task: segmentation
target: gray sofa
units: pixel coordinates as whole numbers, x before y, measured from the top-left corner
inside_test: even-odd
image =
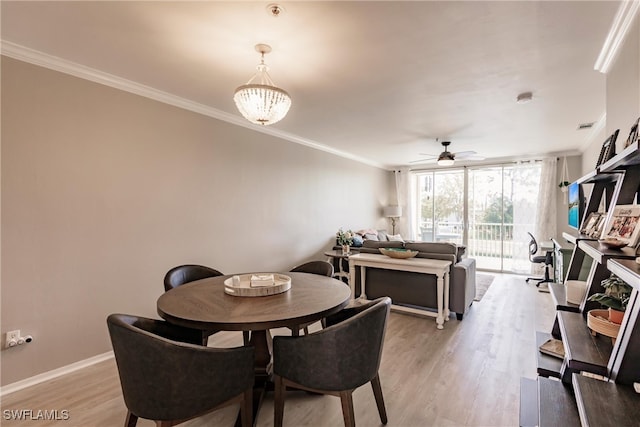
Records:
[[[461,320],[471,305],[475,297],[476,285],[476,268],[475,259],[464,256],[465,248],[451,243],[439,242],[401,242],[365,240],[362,247],[352,248],[355,252],[380,254],[379,248],[403,248],[419,251],[417,257],[435,259],[448,260],[452,262],[450,273],[450,290],[449,309]],[[403,305],[433,310],[437,309],[436,296],[435,276],[418,273],[394,270],[389,270],[367,267],[366,280],[366,293],[368,299],[373,299],[383,296],[389,296],[395,305]],[[356,268],[356,296],[360,296],[360,267]]]

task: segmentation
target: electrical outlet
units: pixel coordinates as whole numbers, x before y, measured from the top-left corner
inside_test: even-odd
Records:
[[[13,347],[17,345],[18,345],[18,341],[20,337],[20,330],[13,330],[15,331],[10,331],[6,333],[5,349],[6,348]]]

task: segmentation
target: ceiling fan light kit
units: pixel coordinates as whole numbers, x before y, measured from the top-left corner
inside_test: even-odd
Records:
[[[239,111],[246,119],[253,123],[261,125],[268,125],[276,123],[285,117],[291,105],[291,99],[288,93],[274,84],[268,73],[268,68],[264,62],[264,54],[271,52],[271,46],[264,44],[258,44],[254,47],[261,55],[261,59],[260,63],[257,67],[257,73],[244,85],[237,88],[234,94],[234,100]]]
[[[447,147],[451,144],[450,141],[443,141],[442,144],[444,147],[444,151],[439,155],[437,160],[437,164],[441,166],[451,166],[454,164],[455,158],[454,154],[448,151]]]

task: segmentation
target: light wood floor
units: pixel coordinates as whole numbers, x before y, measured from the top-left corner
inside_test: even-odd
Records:
[[[519,383],[521,375],[535,379],[535,330],[550,331],[554,314],[550,295],[538,292],[534,285],[526,284],[522,276],[498,275],[482,301],[474,303],[462,322],[452,317],[443,330],[436,330],[434,318],[424,318],[392,312],[388,324],[380,375],[390,426],[517,426],[519,413]],[[109,360],[66,376],[5,396],[1,403],[1,409],[69,410],[70,419],[66,421],[7,421],[2,417],[0,425],[10,427],[34,426],[95,427],[112,427],[124,425],[125,410],[114,360]],[[340,403],[336,397],[312,395],[300,391],[287,393],[284,418],[285,426],[343,426]],[[380,426],[371,386],[365,385],[354,392],[355,422],[360,426]],[[184,424],[184,426],[233,426],[238,407],[230,407]],[[218,333],[210,339],[209,345],[222,347],[240,345],[243,337],[238,333]],[[273,394],[268,394],[257,419],[257,426],[273,426]],[[138,426],[153,426],[152,422],[140,420]]]

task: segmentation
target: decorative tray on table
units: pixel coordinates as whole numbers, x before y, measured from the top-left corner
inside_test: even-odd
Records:
[[[277,273],[255,273],[249,274],[235,275],[229,278],[224,281],[224,292],[229,295],[238,296],[253,297],[273,295],[288,291],[291,287],[291,277]]]
[[[382,254],[387,256],[391,258],[404,259],[415,257],[418,253],[418,251],[414,251],[401,248],[379,248],[379,250]]]

